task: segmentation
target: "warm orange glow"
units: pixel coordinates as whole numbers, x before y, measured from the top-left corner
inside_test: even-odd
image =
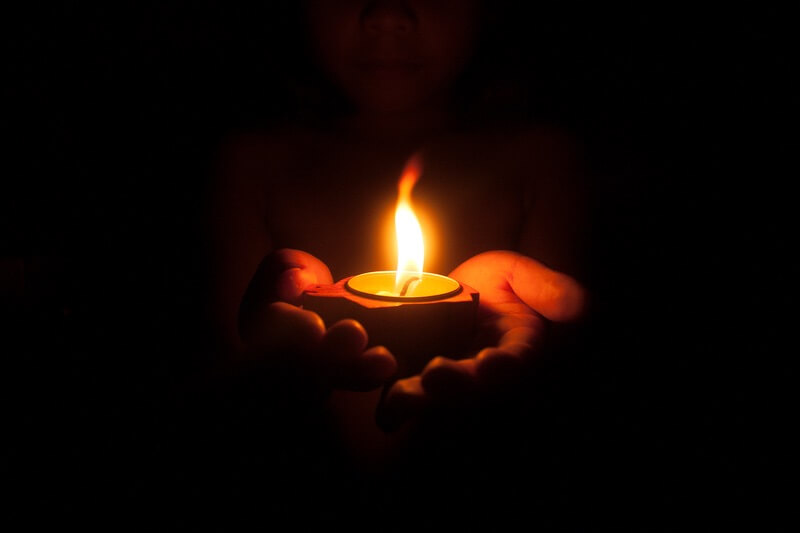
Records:
[[[424,257],[424,246],[421,227],[411,205],[411,192],[421,173],[421,159],[417,156],[413,156],[406,165],[398,184],[398,199],[395,214],[395,227],[398,251],[398,259],[396,277],[395,293],[399,294],[409,288],[406,284],[411,280],[420,278],[423,271]]]

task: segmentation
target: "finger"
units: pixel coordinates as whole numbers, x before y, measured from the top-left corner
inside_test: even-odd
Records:
[[[486,389],[490,391],[497,391],[504,387],[517,382],[520,378],[524,366],[523,359],[520,355],[500,348],[491,347],[483,349],[476,357],[476,373],[480,384]]]
[[[353,361],[347,372],[342,374],[333,387],[346,390],[364,392],[376,389],[388,380],[396,373],[397,367],[396,360],[384,346],[376,346],[365,351]]]
[[[368,339],[367,332],[359,322],[351,319],[346,319],[337,322],[328,328],[324,335],[320,348],[318,366],[324,368],[333,373],[337,372],[344,366],[349,366],[355,358],[361,354],[366,347]]]
[[[442,357],[437,357],[430,361],[421,374],[421,380],[424,391],[430,396],[432,401],[440,404],[449,405],[464,403],[473,397],[477,389],[476,361],[472,359],[466,359],[458,361]]]
[[[523,303],[518,302],[511,311],[499,306],[493,306],[484,303],[483,316],[479,316],[476,339],[483,342],[475,346],[479,349],[485,347],[498,345],[505,336],[509,343],[512,336],[507,336],[509,332],[514,331],[515,342],[532,343],[534,336],[544,332],[543,327],[546,323],[546,319],[532,310]]]
[[[388,432],[396,430],[406,422],[420,413],[425,407],[427,403],[427,398],[423,389],[420,375],[396,381],[390,388],[379,405],[376,415],[376,422],[381,429]]]
[[[253,320],[253,315],[263,312],[266,305],[277,300],[282,300],[296,305],[300,304],[302,292],[309,284],[320,283],[331,283],[332,279],[329,271],[323,263],[310,254],[298,250],[282,249],[268,255],[263,259],[245,292],[239,310],[239,326],[241,331],[243,322],[249,322]]]
[[[477,290],[490,301],[503,301],[503,294],[510,288],[513,293],[529,307],[552,321],[566,321],[575,319],[581,315],[585,302],[585,292],[578,282],[569,276],[551,269],[533,259],[512,251],[490,251],[478,255],[464,262],[451,272],[450,276],[463,281]]]
[[[544,335],[544,323],[540,320],[526,322],[528,325],[509,328],[504,332],[499,341],[498,347],[510,353],[523,357],[535,352],[541,345]]]
[[[276,295],[279,300],[297,305],[302,304],[302,293],[308,287],[319,283],[316,274],[308,270],[295,267],[284,271],[280,274],[276,282]]]
[[[240,327],[240,335],[247,346],[256,352],[311,352],[317,349],[325,334],[324,322],[317,314],[283,302],[276,302],[259,306],[242,321]]]
[[[382,347],[375,347],[365,351],[368,340],[367,332],[359,322],[351,319],[345,319],[336,323],[328,329],[324,336],[315,366],[332,387],[350,390],[372,390],[393,375],[396,370],[396,361],[389,351]]]
[[[506,385],[510,385],[518,381],[526,366],[530,365],[532,358],[541,344],[543,336],[544,324],[541,320],[527,322],[530,325],[510,328],[501,337],[497,347],[484,348],[476,357],[477,365],[477,372],[479,383],[486,389],[495,391]]]
[[[302,298],[302,293],[308,286],[316,284],[329,284],[333,282],[331,274],[327,266],[311,254],[298,250],[285,248],[278,250],[273,255],[281,271],[277,283],[277,295],[282,300],[299,305]]]
[[[520,255],[512,264],[508,280],[513,291],[524,303],[550,320],[560,322],[574,320],[582,314],[585,300],[585,294],[583,288],[574,279],[567,275],[548,268],[542,264],[528,257]]]

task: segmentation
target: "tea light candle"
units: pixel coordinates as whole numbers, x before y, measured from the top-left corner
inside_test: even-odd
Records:
[[[431,301],[448,297],[459,293],[462,289],[460,284],[452,278],[432,273],[423,273],[416,277],[409,277],[402,285],[400,290],[396,292],[396,271],[381,271],[361,274],[348,279],[345,285],[346,289],[357,295],[386,301],[409,302]]]

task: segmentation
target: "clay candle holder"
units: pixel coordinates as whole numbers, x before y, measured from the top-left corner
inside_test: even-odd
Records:
[[[448,277],[424,272],[416,287],[402,296],[387,294],[386,286],[394,286],[396,272],[388,271],[366,273],[344,279],[332,285],[317,285],[305,291],[302,306],[319,314],[328,325],[345,318],[355,319],[363,325],[368,333],[370,345],[382,345],[390,350],[398,362],[397,379],[419,373],[431,358],[438,355],[457,357],[465,354],[474,335],[479,295],[477,291]]]

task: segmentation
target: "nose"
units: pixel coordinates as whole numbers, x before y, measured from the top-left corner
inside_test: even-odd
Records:
[[[416,14],[407,1],[401,0],[374,0],[367,3],[361,12],[362,25],[369,34],[380,34],[385,33],[404,34],[416,31],[417,20]]]

